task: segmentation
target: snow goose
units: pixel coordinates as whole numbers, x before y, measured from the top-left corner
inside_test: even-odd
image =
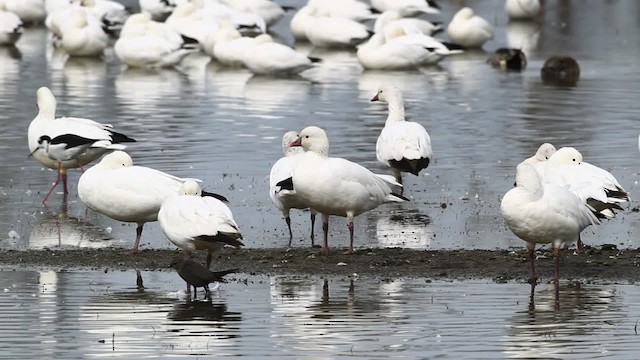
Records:
[[[430,35],[443,30],[442,26],[439,24],[435,24],[423,19],[415,18],[405,18],[402,10],[387,10],[377,18],[374,24],[374,33],[383,33],[386,26],[390,24],[398,24],[403,27],[414,29],[426,35]]]
[[[168,25],[150,20],[151,16],[147,13],[139,13],[131,16],[127,19],[121,33],[120,37],[115,43],[114,48],[116,56],[126,64],[133,67],[168,67],[176,65],[182,61],[186,56],[198,49],[198,44],[196,40],[181,35]]]
[[[396,87],[382,86],[371,100],[371,102],[379,101],[387,103],[389,113],[384,126],[376,142],[376,154],[378,161],[390,167],[393,171],[397,182],[402,184],[401,172],[408,172],[418,176],[421,170],[427,168],[433,156],[429,134],[421,124],[414,122],[406,121],[404,105],[401,90]]]
[[[356,54],[359,62],[365,69],[380,70],[394,70],[413,69],[429,63],[429,59],[434,56],[432,50],[420,45],[398,41],[386,41],[383,34],[376,33],[366,42],[358,46]]]
[[[431,0],[372,0],[371,3],[373,8],[382,13],[389,10],[401,10],[407,14],[406,16],[415,16],[421,13],[430,14],[440,14],[440,8],[438,4]]]
[[[82,7],[86,8],[96,16],[100,20],[119,27],[124,24],[129,15],[129,11],[126,6],[118,2],[110,0],[79,0]]]
[[[129,254],[139,253],[139,245],[144,223],[156,221],[163,201],[172,196],[177,195],[181,187],[187,180],[199,181],[201,180],[180,178],[161,171],[146,167],[133,165],[133,159],[124,151],[114,151],[103,158],[100,162],[83,173],[78,182],[78,194],[81,201],[88,207],[113,219],[120,221],[137,223],[136,238],[134,245]],[[221,200],[227,200],[220,196],[206,192],[205,196],[213,196]]]
[[[345,254],[353,253],[354,227],[353,221],[355,217],[384,203],[409,201],[408,199],[392,192],[391,185],[400,185],[393,182],[388,177],[377,175],[360,165],[342,158],[333,158],[328,156],[329,150],[329,143],[328,138],[324,130],[318,127],[311,126],[302,130],[291,146],[302,146],[305,151],[294,168],[292,178],[293,187],[298,197],[312,209],[322,214],[324,238],[322,252],[327,254],[329,250],[328,243],[328,221],[330,215],[347,217],[350,236],[350,241],[348,249]]]
[[[42,87],[37,90],[37,104],[40,112],[31,122],[28,129],[28,145],[32,156],[45,166],[58,170],[57,179],[43,200],[44,203],[62,179],[64,188],[64,194],[68,194],[67,185],[67,169],[80,167],[87,164],[115,148],[122,148],[122,145],[112,146],[124,142],[135,142],[132,138],[112,130],[112,126],[99,123],[88,119],[69,117],[55,118],[57,102],[52,92],[46,87]]]
[[[577,62],[574,58],[567,56],[552,56],[546,60],[541,69],[541,78],[543,83],[562,86],[575,86],[579,80],[580,74],[580,68]]]
[[[223,3],[238,11],[245,13],[251,13],[260,16],[265,22],[267,26],[273,25],[281,19],[286,13],[286,11],[293,8],[282,6],[273,1],[267,0],[222,0]]]
[[[240,241],[242,236],[230,210],[222,201],[210,196],[203,197],[201,188],[197,182],[192,180],[187,180],[180,186],[179,191],[168,197],[163,201],[157,214],[157,219],[164,234],[171,242],[182,249],[186,257],[190,258],[193,251],[198,250],[207,250],[208,253],[206,263],[209,270],[212,257],[212,253],[220,249],[225,245],[240,247],[245,245]]]
[[[23,31],[23,23],[17,15],[11,12],[3,10],[0,2],[0,46],[5,45],[13,45],[19,40],[22,35]]]
[[[376,18],[379,14],[374,13],[374,11],[372,7],[365,3],[357,0],[343,0],[337,1],[315,0],[309,0],[308,4],[318,9],[318,11],[326,16],[346,18],[358,21],[362,21]]]
[[[60,32],[61,38],[60,45],[70,56],[91,57],[101,56],[108,45],[109,41],[109,37],[103,28],[103,24],[100,20],[90,13],[78,8],[74,8],[68,15],[65,20],[61,25]]]
[[[541,8],[539,0],[506,0],[505,6],[505,10],[510,19],[515,20],[520,20],[535,19],[539,15]]]
[[[605,217],[612,218],[615,216],[614,210],[621,210],[620,204],[629,201],[629,196],[627,192],[610,172],[584,161],[581,153],[573,147],[564,147],[557,150],[546,162],[545,172],[543,181],[553,183],[562,186],[566,186],[572,192],[580,198],[583,202],[587,203]]]
[[[231,27],[225,26],[223,25],[215,35],[215,44],[212,52],[215,59],[221,64],[230,67],[240,67],[244,65],[244,60],[247,49],[253,48],[256,38],[248,37],[243,37],[239,31]]]
[[[544,179],[546,166],[548,159],[556,152],[556,148],[550,143],[543,143],[539,147],[534,155],[522,161],[528,163],[534,167],[538,173],[541,179]]]
[[[479,48],[487,41],[493,37],[493,29],[492,25],[482,18],[476,15],[472,9],[468,7],[464,7],[455,14],[447,28],[448,35],[451,41],[464,47],[473,48]]]
[[[24,24],[32,24],[44,21],[46,14],[45,8],[43,0],[1,0],[0,3],[4,6],[4,10],[16,14]]]
[[[269,194],[272,201],[282,212],[289,230],[289,246],[291,246],[293,236],[291,226],[290,209],[305,209],[310,207],[297,196],[292,183],[284,180],[291,180],[294,167],[304,153],[303,148],[289,145],[296,140],[299,134],[295,131],[290,131],[283,134],[282,145],[284,156],[275,162],[271,169],[269,179],[270,187]],[[316,213],[312,209],[311,214],[311,243],[314,247],[314,228]]]
[[[500,68],[502,70],[511,70],[520,71],[526,68],[527,64],[527,59],[525,54],[522,50],[513,48],[499,48],[487,59],[487,63],[496,68]]]
[[[313,67],[315,63],[321,61],[320,59],[307,56],[286,45],[274,42],[272,37],[267,34],[262,34],[255,38],[250,47],[246,48],[242,59],[243,65],[255,74],[264,75],[275,75],[279,74],[294,75],[302,72]]]
[[[367,29],[367,27],[351,19],[326,16],[318,12],[315,7],[307,5],[299,11],[305,11],[310,16],[306,19],[305,30],[305,34],[310,43],[319,47],[352,47],[363,42],[371,36],[372,32]]]
[[[142,12],[147,13],[151,16],[153,20],[158,21],[163,21],[171,14],[178,4],[178,3],[187,2],[188,0],[179,1],[171,0],[139,0],[138,2]]]
[[[543,183],[534,167],[527,163],[522,163],[517,166],[516,180],[518,185],[506,193],[501,202],[501,213],[507,225],[515,235],[526,242],[530,264],[530,282],[534,285],[538,277],[535,268],[535,245],[541,243],[552,243],[555,261],[555,269],[554,280],[559,280],[559,258],[560,248],[563,244],[575,242],[579,239],[581,231],[590,225],[599,224],[599,220],[594,213],[593,209],[565,187],[547,182]]]
[[[193,0],[192,2],[201,9],[200,15],[203,20],[226,20],[234,24],[237,29],[244,35],[253,35],[253,36],[267,32],[266,24],[263,18],[255,14],[238,11],[229,6],[214,0]]]
[[[396,41],[420,46],[429,50],[430,56],[426,58],[424,64],[436,64],[444,58],[451,55],[458,54],[463,52],[463,47],[457,44],[441,42],[441,41],[430,36],[424,34],[417,28],[404,25],[400,23],[391,23],[384,27],[384,37],[387,42]]]

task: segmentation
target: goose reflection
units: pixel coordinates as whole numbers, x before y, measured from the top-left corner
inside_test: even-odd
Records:
[[[22,55],[19,49],[15,47],[6,47],[0,46],[0,96],[4,99],[10,99],[14,97],[16,92],[15,89],[20,78],[20,71]]]
[[[158,113],[160,107],[170,107],[173,102],[180,101],[184,88],[188,86],[187,77],[174,69],[148,69],[128,68],[116,76],[115,83],[115,87],[116,97],[120,105],[124,107],[124,111],[148,117],[149,113]]]
[[[106,82],[107,72],[107,67],[105,63],[102,59],[95,58],[75,57],[70,57],[65,63],[63,68],[64,82],[66,90],[66,94],[70,100],[69,105],[87,106],[87,100],[93,104],[99,101],[101,106],[105,106],[105,103],[110,96],[106,96],[104,90],[107,86]]]
[[[603,328],[611,327],[627,320],[628,314],[624,311],[621,298],[613,286],[603,286],[572,284],[562,284],[558,287],[553,284],[542,286],[533,287],[529,302],[524,309],[519,311],[508,320],[508,326],[507,335],[503,342],[506,347],[504,351],[509,357],[528,358],[559,358],[574,353],[570,345],[583,346],[577,340],[600,333]]]
[[[506,28],[507,41],[508,47],[522,50],[529,58],[531,55],[537,47],[541,25],[532,21],[510,21]]]
[[[246,81],[243,91],[247,107],[247,110],[266,117],[273,117],[276,110],[287,111],[291,110],[291,104],[301,104],[306,103],[312,85],[310,81],[300,77],[280,78],[276,78],[268,76],[262,76],[254,75]]]
[[[377,92],[381,85],[386,84],[391,84],[397,87],[407,94],[423,93],[425,88],[424,84],[429,82],[430,78],[423,73],[417,70],[409,71],[392,71],[370,70],[361,71],[358,81],[358,89],[361,93],[361,97],[369,101],[373,95]]]
[[[111,238],[104,229],[91,224],[86,223],[82,220],[74,217],[69,217],[67,209],[68,205],[65,197],[58,212],[55,212],[45,205],[44,210],[45,218],[32,227],[28,241],[28,249],[35,249],[69,247],[100,248],[109,247],[117,245],[117,241]]]
[[[321,59],[320,65],[310,71],[308,76],[315,81],[324,82],[336,82],[343,84],[349,81],[357,79],[358,74],[362,69],[356,57],[355,52],[343,49],[313,48],[310,52],[308,56]]]
[[[380,246],[385,247],[397,247],[413,249],[426,249],[430,247],[434,234],[431,223],[431,219],[428,215],[420,213],[417,209],[410,210],[400,210],[390,216],[386,217],[380,215],[376,216],[376,238]]]
[[[208,95],[218,98],[235,99],[243,99],[245,84],[252,75],[247,69],[232,69],[223,66],[213,61],[206,66],[206,82],[208,90]],[[244,104],[234,101],[227,100],[217,105],[225,109],[244,109]]]
[[[213,302],[194,302],[180,303],[177,293],[163,292],[143,287],[112,291],[109,283],[94,283],[90,286],[95,295],[81,308],[78,320],[80,328],[96,338],[105,340],[101,346],[96,346],[91,350],[93,355],[106,353],[130,356],[170,350],[172,354],[180,355],[199,354],[211,354],[214,348],[217,355],[228,355],[223,352],[218,354],[219,349],[234,346],[240,336],[241,313],[229,312],[223,300],[217,299]],[[147,282],[152,284],[161,280],[162,273],[146,273]]]

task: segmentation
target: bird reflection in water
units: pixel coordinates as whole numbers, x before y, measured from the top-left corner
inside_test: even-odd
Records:
[[[58,247],[91,248],[102,248],[114,245],[114,240],[101,228],[87,222],[85,214],[85,220],[81,220],[77,218],[68,216],[68,206],[67,195],[65,194],[59,208],[58,213],[44,203],[43,208],[43,214],[45,218],[33,226],[29,237],[28,248],[33,249],[38,249]]]

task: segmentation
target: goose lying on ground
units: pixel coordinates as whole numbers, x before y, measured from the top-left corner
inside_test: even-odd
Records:
[[[493,37],[493,26],[484,19],[476,15],[472,9],[468,7],[464,7],[457,12],[452,19],[447,28],[449,38],[452,42],[460,45],[466,48],[479,48],[487,41]]]

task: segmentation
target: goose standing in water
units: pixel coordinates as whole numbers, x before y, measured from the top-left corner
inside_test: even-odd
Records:
[[[393,171],[397,182],[402,184],[401,172],[408,172],[418,176],[420,171],[427,168],[433,156],[429,134],[421,124],[414,122],[406,121],[402,92],[396,87],[381,87],[371,101],[387,102],[389,114],[376,143],[376,154],[378,161],[390,167]]]
[[[293,188],[293,183],[286,180],[291,180],[294,168],[305,152],[300,146],[290,146],[297,138],[299,134],[295,131],[289,131],[284,134],[282,141],[283,152],[285,156],[279,159],[272,167],[270,173],[270,197],[272,201],[282,212],[288,227],[289,235],[289,246],[291,246],[293,237],[291,225],[290,213],[290,209],[306,209],[310,207],[300,199]],[[316,215],[315,211],[311,210],[311,243],[314,247],[314,227]]]
[[[563,186],[547,182],[543,183],[534,167],[528,163],[522,163],[517,166],[516,180],[517,186],[506,193],[501,202],[501,213],[507,225],[514,234],[526,242],[530,264],[530,282],[534,285],[538,277],[535,268],[535,244],[552,244],[555,261],[554,281],[559,281],[559,265],[560,249],[563,244],[577,242],[580,236],[581,231],[590,225],[595,225],[600,223],[597,216],[597,212],[577,196]]]
[[[324,130],[318,127],[311,126],[302,130],[291,146],[302,146],[305,152],[293,170],[292,183],[298,197],[311,208],[322,214],[324,238],[322,252],[328,255],[328,223],[330,215],[347,217],[350,236],[349,248],[343,254],[353,254],[354,228],[354,217],[388,202],[405,202],[407,198],[393,192],[391,187],[398,184],[385,176],[377,175],[360,165],[342,158],[329,157],[329,140]]]

